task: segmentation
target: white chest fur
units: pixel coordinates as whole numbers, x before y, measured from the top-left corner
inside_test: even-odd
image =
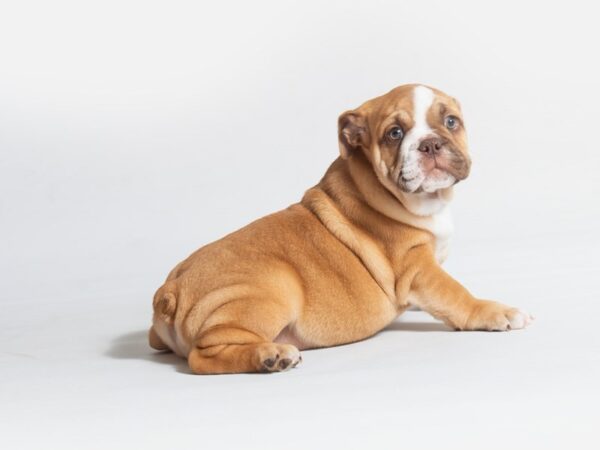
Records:
[[[449,206],[445,206],[441,211],[431,216],[431,226],[427,229],[435,236],[435,256],[438,263],[442,263],[447,258],[449,242],[453,232],[453,222],[451,212]]]
[[[372,187],[373,183],[366,182],[368,171],[361,172],[361,166],[350,166],[355,173],[353,177],[360,191],[372,207],[388,217],[411,226],[429,231],[435,237],[435,256],[439,263],[444,261],[448,252],[448,244],[453,232],[453,223],[449,204],[452,197],[452,187],[433,194],[426,193],[406,194],[395,190],[394,186],[390,185],[389,190],[397,197],[386,196]],[[389,184],[389,180],[383,176],[380,180],[384,186]]]
[[[449,201],[438,195],[422,194],[412,194],[402,199],[405,206],[413,215],[407,215],[402,219],[406,223],[424,229],[432,233],[435,239],[435,256],[438,263],[441,263],[447,258],[449,241],[453,232],[453,224]]]

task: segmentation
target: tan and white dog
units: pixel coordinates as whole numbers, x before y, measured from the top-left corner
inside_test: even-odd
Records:
[[[320,183],[308,190],[300,203],[258,220],[220,240],[202,247],[174,268],[155,295],[153,324],[148,339],[154,349],[173,351],[186,358],[192,371],[201,374],[286,371],[301,362],[300,350],[355,342],[377,333],[411,305],[419,307],[457,330],[506,330],[524,328],[532,319],[527,313],[495,302],[478,299],[440,268],[452,228],[449,206],[453,185],[468,176],[470,165],[464,125],[458,101],[439,91],[422,85],[404,85],[339,116],[339,140],[341,157],[334,161]]]

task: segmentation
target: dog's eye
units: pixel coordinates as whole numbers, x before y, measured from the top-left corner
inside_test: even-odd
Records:
[[[392,128],[392,129],[388,131],[388,137],[393,140],[397,140],[402,139],[403,135],[404,135],[403,131],[399,126],[398,128],[397,126]]]
[[[449,130],[453,130],[457,128],[459,123],[458,117],[457,119],[455,116],[450,116],[445,117],[445,125]]]

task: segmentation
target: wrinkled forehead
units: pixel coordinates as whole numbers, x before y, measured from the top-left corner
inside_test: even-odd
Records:
[[[461,117],[460,106],[455,99],[436,89],[421,85],[405,85],[394,89],[388,93],[367,102],[361,108],[366,108],[369,118],[369,126],[378,133],[395,123],[401,124],[406,132],[418,123],[433,125],[437,122],[436,118],[450,114]]]

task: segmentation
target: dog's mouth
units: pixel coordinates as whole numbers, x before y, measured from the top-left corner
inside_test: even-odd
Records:
[[[424,172],[412,178],[400,177],[399,187],[406,193],[423,193],[421,192],[433,193],[440,189],[443,189],[454,185],[458,180],[448,172],[440,168],[436,167],[426,173]]]
[[[421,166],[424,172],[426,177],[438,178],[446,174],[454,176],[457,171],[457,167],[455,167],[450,158],[444,157],[436,157],[432,157],[422,158],[421,162]]]
[[[467,176],[469,171],[470,162],[459,153],[449,148],[445,147],[439,153],[434,155],[430,154],[417,153],[415,158],[409,158],[402,168],[398,181],[399,186],[405,193],[418,193],[423,192],[432,193],[440,189],[444,189],[453,185]]]

